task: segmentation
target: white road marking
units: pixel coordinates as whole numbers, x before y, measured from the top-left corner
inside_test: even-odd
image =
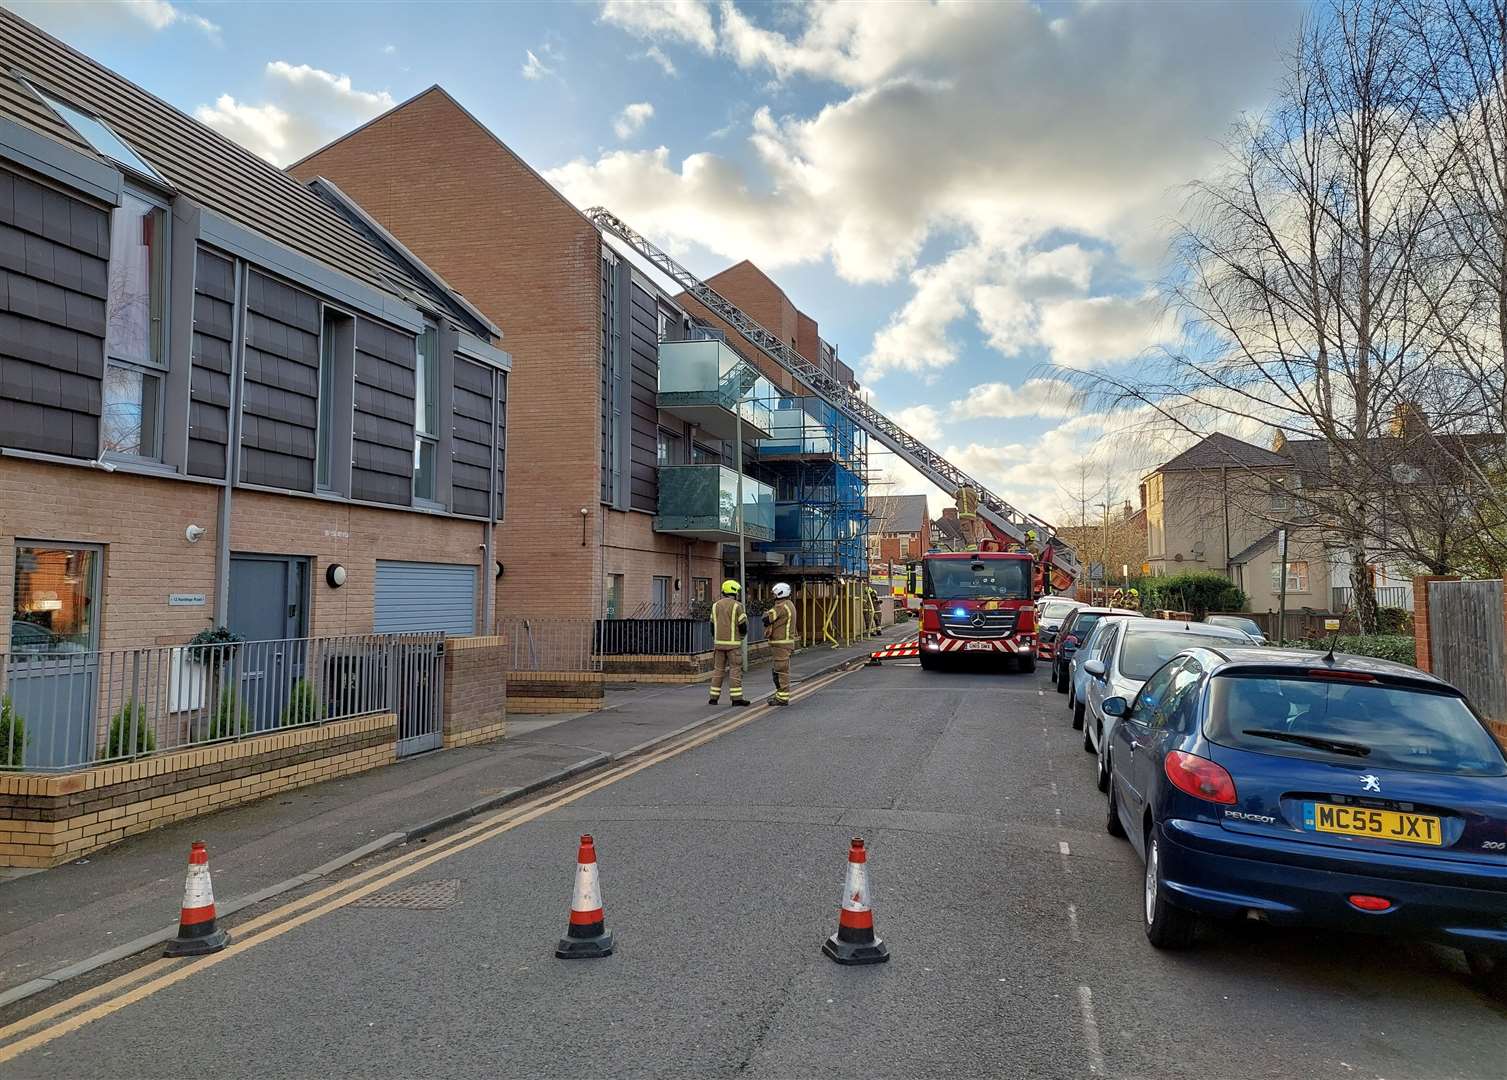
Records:
[[[1070,903],[1067,908],[1068,926],[1069,936],[1071,941],[1076,944],[1081,944],[1081,938],[1078,921],[1076,905]]]
[[[1066,841],[1059,841],[1058,845],[1061,858],[1062,867],[1064,874],[1071,875],[1072,871],[1070,866],[1069,859],[1071,854],[1069,846]]]
[[[1054,781],[1050,783],[1050,790],[1053,797],[1056,798],[1059,796],[1059,791],[1057,783]]]
[[[1044,697],[1044,690],[1038,689],[1037,694],[1038,692],[1038,696],[1040,696]]]
[[[1089,1065],[1089,1070],[1092,1075],[1101,1076],[1105,1074],[1105,1064],[1100,1042],[1099,1030],[1094,1012],[1091,989],[1086,986],[1078,986],[1078,994],[1086,1049]]]
[[[1054,815],[1057,827],[1060,829],[1062,825],[1062,812],[1060,808],[1054,808]]]
[[[1071,854],[1068,842],[1064,841],[1059,841],[1059,851],[1061,855],[1065,857]]]

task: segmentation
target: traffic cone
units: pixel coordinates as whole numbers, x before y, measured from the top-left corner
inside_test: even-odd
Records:
[[[866,867],[867,854],[863,839],[854,837],[850,848],[845,888],[839,915],[838,930],[823,943],[822,952],[838,963],[846,965],[877,964],[890,959],[887,945],[875,934]]]
[[[592,836],[588,834],[580,837],[576,876],[567,932],[556,947],[555,956],[563,959],[596,958],[609,956],[613,951],[613,935],[605,929],[604,912],[599,881],[596,853]]]
[[[167,943],[164,955],[168,957],[194,956],[214,953],[224,948],[229,941],[229,933],[216,927],[216,911],[206,846],[202,841],[194,841],[191,846],[177,937]]]

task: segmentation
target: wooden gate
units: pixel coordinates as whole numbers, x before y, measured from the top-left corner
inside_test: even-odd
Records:
[[[1504,625],[1504,583],[1500,580],[1475,581],[1437,581],[1428,583],[1430,658],[1433,673],[1460,689],[1483,716],[1499,722],[1507,722],[1507,645],[1507,629]]]

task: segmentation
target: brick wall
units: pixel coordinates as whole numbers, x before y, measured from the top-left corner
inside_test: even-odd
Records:
[[[502,738],[506,733],[506,695],[507,677],[503,639],[494,635],[448,639],[445,644],[445,677],[443,699],[443,744],[446,749]]]
[[[600,236],[595,227],[519,158],[436,87],[292,168],[300,179],[323,175],[339,186],[502,328],[514,363],[509,390],[506,522],[500,528],[499,558],[507,568],[500,587],[499,614],[592,617],[598,613],[602,574],[600,542],[581,544],[582,508],[587,508],[587,540],[602,535],[600,496]]]
[[[647,613],[653,598],[653,576],[669,576],[672,580],[670,599],[675,611],[691,603],[694,578],[709,578],[714,600],[724,575],[719,544],[699,541],[687,542],[685,538],[654,532],[652,515],[631,512],[606,511],[606,531],[603,546],[603,573],[624,575],[623,614]]]
[[[140,761],[60,775],[0,774],[0,866],[48,868],[161,825],[395,761],[397,720],[393,714],[380,714],[149,757]]]
[[[514,713],[553,713],[586,711],[600,709],[604,703],[604,680],[601,672],[540,672],[530,671],[510,673],[507,679],[507,695],[510,711]]]

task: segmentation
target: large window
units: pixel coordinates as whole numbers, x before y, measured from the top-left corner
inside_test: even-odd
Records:
[[[682,450],[683,440],[680,436],[659,428],[657,436],[657,464],[661,466],[677,465],[682,463]]]
[[[106,346],[107,365],[103,388],[101,438],[104,452],[153,459],[160,458],[160,419],[163,384],[168,361],[166,320],[168,215],[164,206],[128,190],[112,216],[107,301]]]
[[[41,91],[37,91],[38,95],[82,138],[98,153],[147,177],[162,182],[161,176],[132,148],[102,121]]]
[[[1305,593],[1309,591],[1309,565],[1307,561],[1288,561],[1287,566],[1287,577],[1286,592],[1291,593]],[[1280,563],[1273,563],[1271,567],[1271,587],[1274,592],[1280,592],[1282,588],[1282,583]]]
[[[425,330],[417,337],[415,412],[415,433],[413,492],[415,500],[436,502],[436,485],[435,468],[438,432],[439,360],[439,335],[436,327],[426,323]]]
[[[97,602],[99,575],[99,550],[92,548],[58,546],[21,543],[16,548],[15,577],[10,634],[11,655],[30,655],[86,652],[96,648]]]

